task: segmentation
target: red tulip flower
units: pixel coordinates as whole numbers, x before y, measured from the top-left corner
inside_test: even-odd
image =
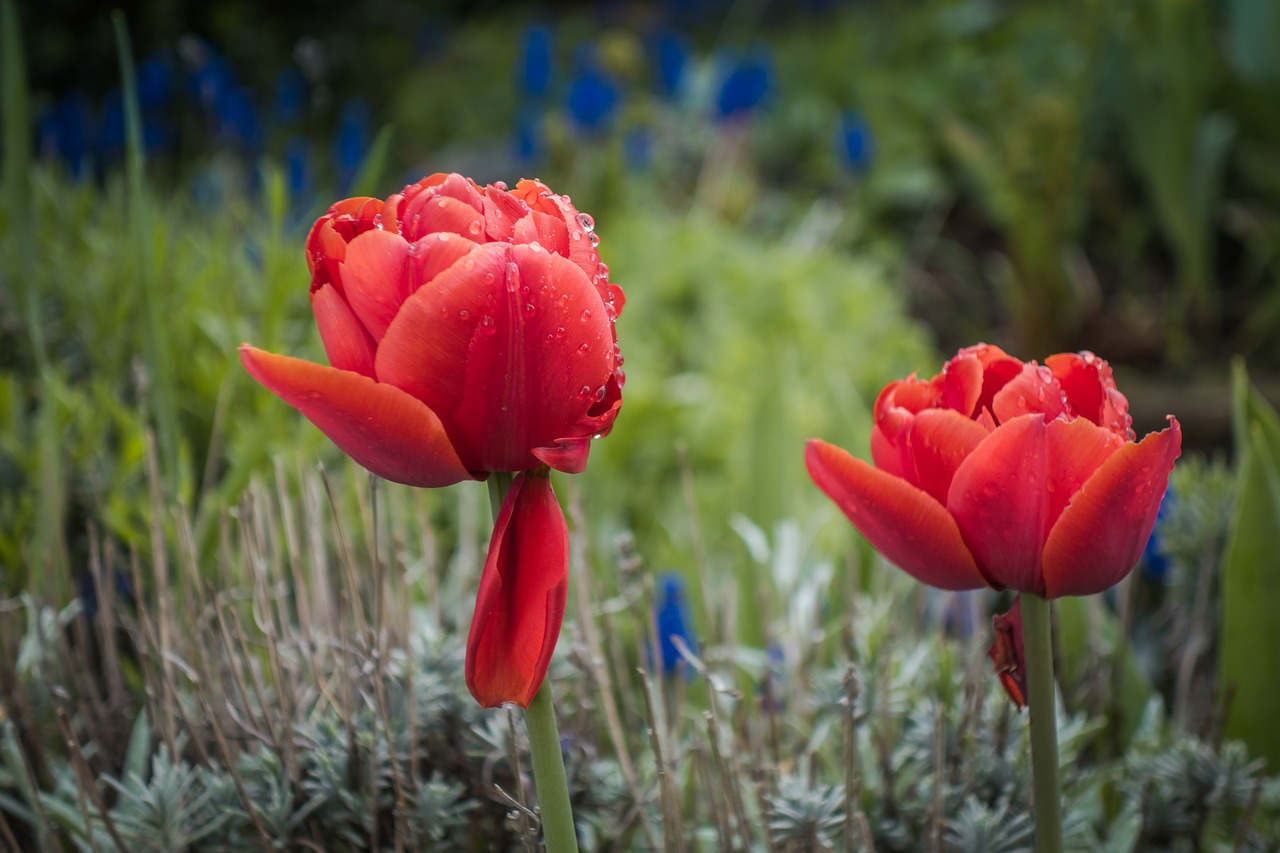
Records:
[[[513,191],[501,183],[482,187],[457,174],[436,174],[385,199],[353,198],[337,203],[313,225],[306,242],[312,307],[330,366],[241,346],[241,362],[258,381],[309,419],[354,460],[380,477],[413,486],[439,487],[500,472],[523,472],[512,485],[496,523],[468,644],[467,684],[485,707],[513,701],[526,707],[544,678],[562,621],[567,579],[567,527],[550,487],[548,467],[568,473],[584,471],[592,438],[608,434],[619,410],[624,377],[614,324],[625,298],[597,254],[592,219],[538,181],[522,180]]]
[[[808,441],[805,460],[812,478],[881,554],[916,578],[941,589],[1007,588],[1048,599],[1101,592],[1119,582],[1135,565],[1148,538],[1181,445],[1180,425],[1170,416],[1168,427],[1135,443],[1126,399],[1116,388],[1109,365],[1091,353],[1053,355],[1043,365],[1017,360],[994,346],[978,345],[961,350],[939,374],[926,382],[913,376],[886,385],[875,403],[871,448],[874,467],[821,440]]]

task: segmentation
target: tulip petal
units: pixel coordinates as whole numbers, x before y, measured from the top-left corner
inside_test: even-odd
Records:
[[[855,527],[890,561],[924,583],[946,590],[978,589],[988,585],[963,541],[956,523],[941,504],[908,482],[871,466],[840,448],[817,439],[807,441],[805,456],[806,466],[813,480],[841,509]]]
[[[240,347],[241,362],[254,378],[309,419],[341,449],[364,467],[387,480],[420,487],[439,487],[474,478],[462,464],[449,441],[438,417],[426,406],[398,388],[376,382],[363,375],[259,350],[246,344]]]
[[[1117,390],[1110,365],[1104,360],[1087,351],[1079,353],[1062,353],[1047,357],[1046,362],[1063,389],[1071,412],[1111,431],[1123,439],[1133,439],[1132,419],[1128,412],[1128,400]]]
[[[373,379],[374,367],[375,345],[365,328],[346,301],[331,284],[325,284],[313,293],[311,299],[313,311],[324,347],[331,366],[336,369],[355,372]]]
[[[411,246],[409,265],[409,292],[415,291],[420,287],[430,282],[437,276],[475,248],[477,244],[449,232],[439,232],[424,236]]]
[[[960,465],[953,478],[946,504],[982,573],[994,585],[1044,596],[1044,584],[1041,569],[1048,460],[1046,425],[1041,414],[1029,414],[1009,420],[989,434]]]
[[[564,516],[554,495],[547,470],[520,474],[513,482],[496,521],[478,591],[475,610],[467,642],[465,678],[468,689],[483,707],[495,707],[508,702],[527,707],[541,686],[559,636],[567,596],[568,534]]]
[[[948,409],[929,409],[914,415],[906,436],[906,450],[911,463],[908,480],[926,492],[941,504],[945,505],[952,480],[959,465],[988,436],[988,431],[981,425],[956,411]]]
[[[372,230],[359,235],[349,243],[341,269],[346,298],[353,310],[375,341],[380,341],[401,306],[410,293],[410,283],[407,267],[410,245],[399,235],[390,231]]]
[[[484,217],[477,207],[453,197],[424,191],[417,194],[405,205],[401,214],[401,232],[408,241],[413,242],[430,232],[449,232],[458,234],[476,242],[484,241]]]
[[[1134,567],[1149,537],[1175,461],[1181,452],[1181,430],[1178,421],[1171,417],[1169,427],[1136,443],[1126,443],[1101,464],[1074,497],[1050,532],[1044,551],[1045,598],[1093,594],[1114,586]]]
[[[1023,364],[1020,371],[1006,382],[994,395],[991,402],[991,410],[997,421],[1002,423],[1032,412],[1041,414],[1047,422],[1066,412],[1066,402],[1063,392],[1049,369],[1031,362]]]
[[[1047,541],[1048,534],[1072,498],[1105,460],[1125,443],[1121,438],[1079,416],[1073,420],[1055,419],[1047,424],[1049,470],[1047,484],[1047,503],[1044,521],[1044,535]]]
[[[461,456],[472,470],[520,471],[537,465],[532,449],[555,446],[562,437],[579,438],[592,428],[589,410],[608,396],[608,381],[615,368],[611,327],[598,292],[572,262],[532,246],[494,243],[481,246],[409,297],[378,348],[376,364],[378,378],[412,393],[439,414]]]

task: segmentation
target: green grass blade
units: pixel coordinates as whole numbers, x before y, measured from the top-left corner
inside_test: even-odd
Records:
[[[1280,607],[1280,588],[1274,581],[1275,532],[1280,525],[1280,415],[1249,385],[1243,366],[1237,363],[1233,377],[1238,463],[1238,494],[1223,561],[1220,669],[1222,689],[1234,691],[1225,730],[1228,737],[1243,740],[1251,752],[1266,759],[1270,767],[1280,766],[1280,731],[1275,724],[1280,718],[1280,693],[1274,688],[1274,674],[1280,670],[1280,621],[1274,618]]]
[[[382,186],[394,133],[392,125],[387,124],[380,129],[352,182],[350,194],[352,197],[363,196],[383,196],[387,195]]]

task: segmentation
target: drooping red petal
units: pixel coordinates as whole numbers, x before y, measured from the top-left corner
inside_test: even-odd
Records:
[[[955,522],[940,503],[906,481],[871,466],[838,447],[816,439],[811,439],[806,443],[805,460],[811,478],[841,509],[855,527],[890,561],[924,583],[946,590],[977,589],[988,585],[966,547]]]
[[[366,376],[264,351],[245,344],[240,347],[241,360],[249,374],[304,415],[356,462],[385,479],[418,487],[440,487],[473,478],[460,461],[446,435],[439,419],[430,409],[398,388],[376,382]]]
[[[352,309],[376,342],[380,341],[400,307],[412,291],[408,271],[409,244],[400,235],[390,231],[372,230],[358,236],[347,246],[346,255],[341,267],[346,298]]]
[[[993,614],[994,641],[987,653],[994,663],[996,672],[1007,695],[1019,712],[1027,706],[1027,674],[1025,662],[1025,646],[1019,596],[1017,596],[1011,609],[1006,614]]]
[[[926,492],[941,504],[945,505],[953,477],[960,464],[987,436],[988,432],[984,427],[957,411],[946,409],[928,409],[915,415],[907,432],[905,444],[910,461],[908,480]]]
[[[1170,416],[1170,427],[1147,436],[1139,443],[1127,443],[1102,463],[1076,494],[1050,532],[1044,551],[1045,598],[1095,594],[1116,584],[1135,566],[1150,534],[1174,464],[1181,452],[1181,430],[1178,421]]]
[[[373,379],[375,348],[374,341],[346,301],[331,284],[325,284],[313,293],[311,299],[313,311],[324,347],[331,366],[336,369],[355,372]]]
[[[954,476],[946,504],[980,570],[992,584],[1044,596],[1044,583],[1041,571],[1041,558],[1044,541],[1044,515],[1046,511],[1047,453],[1046,425],[1041,414],[1029,414],[1009,420],[989,434],[960,465]]]
[[[568,534],[564,516],[553,493],[546,469],[520,474],[513,482],[496,521],[478,591],[475,610],[468,637],[464,679],[472,695],[484,707],[495,707],[508,702],[527,707],[541,686],[559,636],[567,596]]]
[[[589,419],[588,411],[609,394],[607,383],[615,368],[611,327],[598,292],[575,265],[561,257],[527,245],[481,245],[407,300],[380,345],[376,363],[378,378],[409,391],[441,416],[461,456],[472,470],[521,471],[538,464],[531,450],[553,446]]]
[[[1073,496],[1107,458],[1124,444],[1123,440],[1111,432],[1079,416],[1073,420],[1057,419],[1048,423],[1047,430],[1049,470],[1046,483],[1047,501],[1044,523],[1044,537],[1046,541],[1050,531]]]

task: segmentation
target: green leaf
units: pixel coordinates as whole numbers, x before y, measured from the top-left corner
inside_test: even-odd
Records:
[[[1264,757],[1270,766],[1280,765],[1280,732],[1275,723],[1280,717],[1280,693],[1273,688],[1274,673],[1280,670],[1280,621],[1274,618],[1280,606],[1280,587],[1274,581],[1276,532],[1280,527],[1280,416],[1248,382],[1242,363],[1236,363],[1233,379],[1238,491],[1223,562],[1222,597],[1222,627],[1220,668],[1222,689],[1233,691],[1225,735],[1247,743],[1250,753]]]

